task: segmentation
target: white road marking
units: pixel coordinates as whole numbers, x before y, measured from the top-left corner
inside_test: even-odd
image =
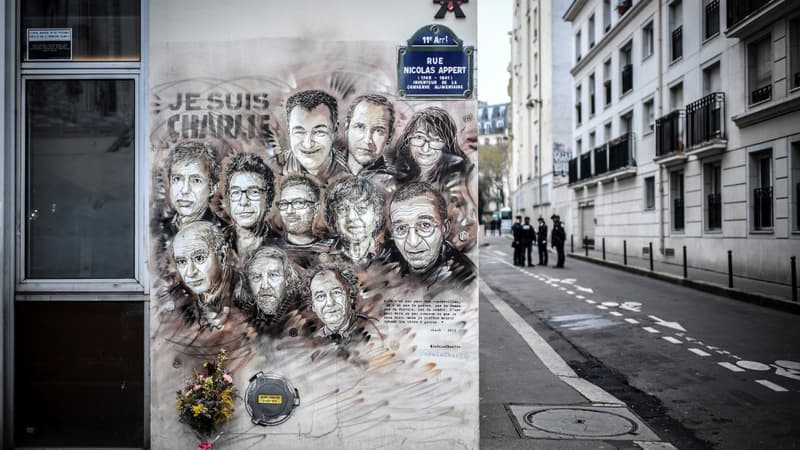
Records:
[[[793,370],[800,370],[800,362],[787,360],[776,360],[775,364],[786,369]]]
[[[608,307],[601,305],[600,305],[595,306],[599,309],[603,310],[607,310],[608,308]]]
[[[614,316],[618,317],[622,317],[623,315],[623,314],[616,311],[610,311],[609,313]]]
[[[736,362],[736,365],[745,369],[757,371],[767,371],[771,370],[770,366],[756,361],[741,360]]]
[[[581,295],[577,295],[576,298],[581,300],[585,299],[585,297]]]
[[[480,290],[485,297],[517,332],[540,360],[552,373],[571,386],[589,401],[595,403],[603,403],[624,405],[624,403],[602,389],[585,380],[580,378],[543,338],[521,317],[507,304],[501,299],[496,294],[486,283],[479,279]]]
[[[658,333],[660,332],[656,329],[652,327],[643,327],[644,330],[650,333]]]
[[[781,386],[767,380],[761,380],[755,380],[755,382],[764,386],[776,392],[786,392],[789,390]]]
[[[602,303],[604,306],[611,307],[618,307],[619,305],[619,303],[615,302],[604,302]]]
[[[731,371],[736,372],[745,372],[745,370],[735,365],[728,362],[719,362],[718,364],[723,367]]]
[[[561,280],[561,283],[568,284],[574,284],[577,280],[572,278],[569,278]]]
[[[574,295],[576,293],[573,291],[567,290],[566,293],[570,295]]]
[[[638,320],[631,318],[626,318],[625,321],[631,324],[638,324],[639,322]]]
[[[679,331],[684,331],[682,332],[688,331],[682,327],[678,322],[669,322],[652,315],[649,315],[650,318],[655,321],[657,325],[658,325],[675,329]]]
[[[710,354],[700,349],[696,348],[689,348],[688,350],[693,353],[697,355],[702,357],[706,357],[711,356]]]
[[[587,293],[592,294],[595,292],[590,288],[585,288],[580,286],[576,286],[576,289],[582,292],[586,292]]]
[[[634,444],[644,450],[676,450],[678,449],[668,442],[646,441],[633,441]]]
[[[566,288],[562,287],[558,288],[562,291],[566,291]]]
[[[670,336],[664,336],[663,339],[673,344],[681,344],[682,342],[680,340]]]
[[[773,368],[775,368],[775,374],[777,375],[796,380],[800,380],[800,371],[792,369],[785,369],[777,365],[773,365]]]
[[[588,299],[584,301],[587,303],[590,304],[596,304],[596,302],[594,300]]]
[[[494,253],[501,256],[507,257],[508,255],[507,253],[497,250],[493,250]]]
[[[625,302],[620,305],[620,308],[636,312],[641,312],[641,303],[635,302]]]

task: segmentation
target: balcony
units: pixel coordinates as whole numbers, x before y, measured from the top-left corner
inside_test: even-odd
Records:
[[[762,30],[774,22],[787,16],[796,11],[797,4],[797,0],[728,0],[726,8],[727,19],[726,21],[727,25],[726,36],[730,38],[745,38]]]
[[[592,177],[591,162],[591,153],[584,153],[579,156],[580,160],[580,180],[582,181]]]
[[[609,171],[611,172],[625,168],[636,168],[636,163],[634,157],[633,144],[635,136],[631,131],[630,132],[608,142],[609,162]]]
[[[621,94],[623,95],[633,89],[633,64],[628,64],[623,67],[621,73],[622,86],[622,90]]]
[[[578,172],[578,157],[570,159],[568,163],[568,184],[572,184],[579,181]]]
[[[686,110],[686,125],[687,153],[704,157],[723,152],[727,146],[725,130],[725,94],[721,92],[715,92],[687,105]]]
[[[594,155],[595,173],[597,176],[605,174],[608,170],[608,156],[607,145],[604,145],[597,147],[593,150]]]
[[[771,230],[773,226],[772,217],[773,190],[771,186],[764,187],[753,189],[753,224],[754,230]]]
[[[583,154],[570,161],[570,187],[575,189],[593,185],[611,180],[617,180],[635,176],[637,172],[633,144],[635,140],[635,133],[627,133],[621,136],[593,149],[591,152]],[[594,171],[592,171],[592,160],[594,160]],[[580,171],[577,170],[580,164]]]
[[[752,105],[766,101],[770,100],[772,96],[772,85],[771,83],[767,85],[760,88],[754,89],[750,94],[750,105]]]
[[[720,29],[720,9],[719,0],[714,0],[705,6],[705,39],[708,39],[719,33]]]
[[[683,128],[684,120],[684,114],[683,110],[676,110],[660,118],[656,119],[656,156],[655,161],[661,164],[670,165],[683,163],[686,159],[684,152],[684,132]]]
[[[672,49],[671,58],[672,63],[682,57],[683,52],[682,41],[682,26],[680,26],[672,31],[671,44],[671,51]]]
[[[721,193],[714,193],[707,196],[707,224],[706,228],[709,230],[716,230],[721,229],[721,216],[722,212]]]

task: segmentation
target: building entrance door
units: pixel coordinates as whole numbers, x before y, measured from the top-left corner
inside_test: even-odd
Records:
[[[592,249],[594,248],[594,205],[590,206],[585,206],[580,209],[581,226],[580,230],[582,238],[582,245],[587,246]]]

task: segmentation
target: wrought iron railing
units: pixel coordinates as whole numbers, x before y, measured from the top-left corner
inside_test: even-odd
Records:
[[[633,145],[635,138],[634,133],[630,132],[608,142],[608,157],[609,163],[608,170],[613,171],[622,168],[636,166]]]
[[[593,176],[591,168],[591,152],[580,154],[580,179],[583,180],[587,179]]]
[[[682,42],[683,44],[682,31],[682,26],[680,26],[672,31],[672,56],[671,61],[674,61],[681,57],[682,57],[683,51]]]
[[[684,230],[684,201],[683,197],[673,198],[673,229],[678,230]]]
[[[656,156],[658,157],[667,155],[678,152],[682,152],[684,149],[683,124],[683,119],[684,114],[683,110],[676,110],[660,118],[656,119]]]
[[[721,229],[722,206],[720,193],[715,193],[707,195],[707,229]]]
[[[724,121],[725,113],[725,94],[721,92],[715,92],[704,97],[686,106],[686,131],[688,146],[689,148],[697,146],[715,139],[725,139]]]
[[[727,17],[727,28],[730,29],[767,4],[770,0],[728,0],[726,9]]]
[[[772,91],[772,85],[771,83],[763,87],[756,89],[751,92],[750,100],[750,104],[754,104],[771,99]]]
[[[578,166],[578,157],[570,159],[568,163],[568,178],[570,184],[579,181]]]
[[[754,229],[758,230],[763,229],[769,229],[773,227],[772,213],[773,195],[773,191],[772,186],[753,189],[753,207]]]
[[[633,89],[633,64],[629,64],[624,66],[621,72],[622,88],[622,92],[623,94]]]
[[[720,29],[720,9],[719,0],[714,0],[706,5],[705,12],[705,38],[707,39],[719,33]]]
[[[594,171],[595,175],[602,175],[608,171],[608,156],[607,145],[605,144],[598,147],[594,148]]]

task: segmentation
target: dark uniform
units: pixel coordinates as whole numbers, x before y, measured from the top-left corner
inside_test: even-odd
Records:
[[[548,232],[548,228],[543,218],[540,217],[538,220],[539,224],[537,235],[537,243],[539,259],[539,265],[547,266],[548,262],[548,253],[547,246]]]
[[[513,242],[512,246],[514,249],[513,262],[515,266],[519,266],[523,265],[522,258],[523,260],[523,254],[521,240],[522,242],[522,231],[521,216],[517,216],[517,222],[514,223],[511,228],[513,238]]]
[[[536,238],[536,233],[534,227],[530,223],[530,218],[525,216],[525,222],[522,226],[521,241],[522,247],[525,253],[521,256],[520,265],[525,265],[525,255],[527,255],[527,264],[529,267],[533,267],[532,258],[532,245]]]
[[[555,215],[551,217],[554,223],[551,238],[552,246],[556,248],[557,254],[557,263],[555,267],[563,269],[565,260],[564,247],[566,236],[566,234],[559,216]]]

